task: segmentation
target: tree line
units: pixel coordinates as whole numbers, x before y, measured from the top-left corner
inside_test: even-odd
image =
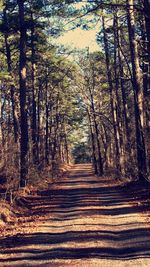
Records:
[[[87,56],[80,56],[79,62],[83,79],[81,83],[81,92],[87,113],[89,124],[90,137],[93,153],[93,162],[95,169],[95,173],[102,175],[110,167],[117,170],[118,174],[123,176],[139,178],[143,181],[148,180],[149,166],[149,105],[150,71],[149,42],[150,5],[149,1],[139,1],[129,0],[127,1],[97,1],[92,1],[92,4],[87,5],[86,12],[81,13],[79,17],[82,17],[84,13],[88,14],[93,11],[95,17],[99,22],[100,30],[97,34],[97,42],[99,43],[101,52],[91,54],[87,51]]]
[[[11,176],[16,172],[19,186],[24,187],[29,180],[31,165],[37,171],[41,171],[47,166],[51,166],[51,170],[55,169],[57,164],[70,161],[71,133],[73,129],[79,128],[85,118],[88,122],[89,144],[91,146],[93,163],[96,174],[102,175],[110,168],[116,169],[119,175],[138,177],[142,180],[148,179],[149,163],[148,151],[149,108],[148,104],[150,84],[150,6],[149,0],[138,1],[132,0],[97,1],[87,1],[83,7],[75,8],[79,1],[40,1],[9,0],[1,2],[0,11],[0,144],[1,149],[0,158],[1,172],[11,169]],[[60,33],[63,27],[62,23],[68,19],[72,28],[80,26],[88,30],[87,14],[92,16],[100,25],[97,40],[101,51],[92,53],[87,50],[80,52],[76,63],[69,60],[64,48],[59,49],[51,43],[51,37]]]
[[[64,56],[57,52],[55,47],[49,42],[45,27],[49,25],[48,17],[51,10],[46,10],[45,1],[4,1],[1,7],[1,14],[0,33],[1,45],[0,50],[1,64],[0,105],[0,121],[1,173],[8,173],[8,176],[16,176],[18,180],[18,186],[25,187],[30,177],[30,172],[33,167],[35,173],[44,169],[48,166],[51,166],[51,171],[54,172],[58,165],[63,162],[69,163],[69,151],[68,134],[71,130],[73,122],[78,123],[80,120],[79,112],[76,106],[76,98],[72,89],[76,80],[75,65]]]

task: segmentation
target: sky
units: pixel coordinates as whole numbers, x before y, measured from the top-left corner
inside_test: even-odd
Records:
[[[96,42],[96,33],[98,32],[98,28],[96,27],[93,29],[91,29],[86,31],[79,28],[70,31],[61,36],[57,39],[58,42],[63,45],[68,46],[79,49],[83,49],[89,47],[90,52],[99,51],[100,49],[97,43]]]
[[[84,30],[80,28],[77,28],[73,30],[68,31],[58,38],[57,41],[61,44],[66,46],[70,46],[71,48],[84,49],[88,47],[90,52],[99,51],[100,49],[97,43],[96,42],[96,34],[99,30],[100,25],[98,25],[99,23],[96,25],[93,22],[93,29],[88,30]],[[86,4],[86,1],[83,2],[85,3],[75,3],[75,6],[78,10]],[[91,19],[92,17],[93,16],[89,15],[85,17]]]

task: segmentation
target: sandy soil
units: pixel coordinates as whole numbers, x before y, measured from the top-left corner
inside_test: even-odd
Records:
[[[42,266],[97,267],[102,266],[113,267],[128,267],[133,266],[138,267],[150,267],[150,228],[148,222],[149,211],[148,190],[143,188],[135,188],[135,192],[123,187],[118,183],[110,178],[104,177],[102,178],[94,176],[90,165],[77,165],[72,168],[69,174],[46,191],[42,191],[38,196],[30,196],[26,198],[26,204],[29,209],[27,213],[17,213],[18,221],[8,229],[7,234],[1,233],[0,244],[0,266],[4,267],[7,266]]]

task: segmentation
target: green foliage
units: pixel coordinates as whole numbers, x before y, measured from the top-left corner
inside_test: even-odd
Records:
[[[84,163],[91,163],[91,155],[89,145],[84,142],[79,142],[81,143],[77,143],[74,147],[72,152],[74,159],[75,164]]]
[[[0,0],[0,13],[3,9],[4,5],[4,0]]]
[[[12,78],[8,72],[6,70],[6,72],[4,71],[0,71],[0,80],[3,81],[4,81],[10,84],[11,81],[12,83]]]

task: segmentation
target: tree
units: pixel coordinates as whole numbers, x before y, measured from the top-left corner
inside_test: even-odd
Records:
[[[141,73],[139,63],[138,50],[135,33],[135,24],[134,13],[133,4],[134,4],[133,0],[129,0],[127,1],[128,9],[128,23],[129,39],[130,45],[131,61],[132,65],[133,83],[134,97],[135,117],[136,137],[137,152],[137,156],[138,170],[139,177],[143,178],[146,174],[147,169],[146,162],[146,158],[145,145],[143,133],[144,119],[143,95],[143,91],[141,87]]]
[[[25,186],[27,182],[28,166],[28,131],[27,112],[26,91],[26,43],[27,39],[26,34],[25,13],[25,7],[24,2],[23,0],[16,2],[18,3],[19,13],[20,36],[20,44],[19,48],[20,52],[19,65],[19,77],[20,97],[20,128],[21,132],[20,143],[20,169],[21,167],[20,176],[20,186],[23,187]]]

